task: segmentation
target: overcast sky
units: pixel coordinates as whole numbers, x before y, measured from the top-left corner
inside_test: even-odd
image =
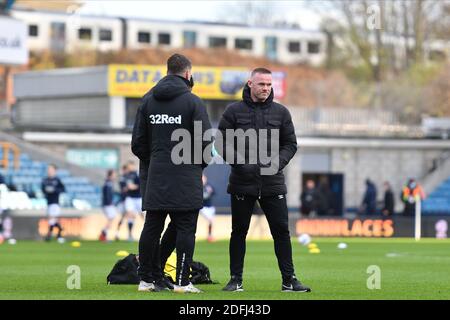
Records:
[[[236,12],[236,6],[239,5],[239,1],[217,1],[197,0],[192,1],[170,0],[163,1],[149,0],[86,0],[81,12],[90,14],[148,18],[168,20],[191,20],[214,21],[222,20],[229,13]],[[307,7],[304,1],[289,0],[291,1],[265,1],[272,8],[278,20],[283,20],[299,23],[303,29],[317,29],[320,21],[319,16]],[[261,0],[256,3],[261,3]]]

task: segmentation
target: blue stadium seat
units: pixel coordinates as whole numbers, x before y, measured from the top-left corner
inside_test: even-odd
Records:
[[[0,172],[5,178],[7,185],[13,184],[18,190],[26,192],[30,195],[37,197],[31,200],[34,208],[44,208],[46,204],[41,187],[42,179],[46,176],[47,172],[48,163],[40,161],[33,161],[28,154],[21,154],[20,159],[20,167],[16,169],[12,167],[8,168],[0,168]],[[72,176],[69,170],[63,169],[58,169],[57,174],[66,186],[66,193],[62,194],[60,199],[62,207],[72,207],[72,202],[74,198],[79,198],[88,202],[93,207],[101,207],[101,186],[92,184],[87,177]],[[13,161],[13,156],[11,152],[8,156],[9,160]],[[0,157],[3,157],[3,150],[0,150]]]
[[[424,200],[423,205],[423,213],[427,215],[450,215],[450,178],[446,180],[431,193],[428,198]]]

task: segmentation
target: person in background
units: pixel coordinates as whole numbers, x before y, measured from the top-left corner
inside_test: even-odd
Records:
[[[108,170],[106,179],[102,189],[102,203],[103,211],[107,219],[107,222],[105,226],[102,230],[100,235],[99,240],[106,243],[107,239],[108,231],[111,227],[113,219],[117,216],[117,210],[114,204],[114,183],[116,178],[116,174],[114,170]]]
[[[401,199],[405,206],[404,209],[404,216],[415,216],[416,205],[417,199],[424,200],[426,197],[425,193],[421,186],[414,178],[409,179],[407,184],[403,187],[401,195]]]
[[[332,215],[335,213],[334,206],[335,203],[334,199],[334,195],[329,185],[328,178],[322,177],[316,192],[317,198],[317,208],[316,206],[318,216],[323,216]]]
[[[8,187],[6,183],[6,181],[1,173],[0,174],[0,244],[2,243],[1,242],[12,237],[12,231],[13,225],[12,218],[8,215],[8,211],[7,210],[3,211],[4,208],[2,202],[2,192],[8,192]]]
[[[302,216],[307,217],[312,213],[313,215],[316,213],[317,209],[317,204],[318,200],[317,193],[315,186],[315,182],[312,180],[307,180],[306,185],[306,186],[302,192],[300,198],[301,207],[300,211]]]
[[[135,165],[133,161],[129,161],[127,166],[128,170],[126,177],[126,189],[127,191],[125,201],[125,207],[126,215],[128,222],[128,241],[133,241],[132,233],[135,220],[138,214],[142,212],[142,200],[140,192],[140,182],[138,173]]]
[[[214,240],[212,233],[213,224],[215,215],[215,207],[212,205],[211,200],[215,192],[213,187],[209,184],[206,175],[202,175],[203,191],[203,207],[200,211],[200,213],[208,222],[208,236],[207,238],[208,242],[213,242]]]
[[[2,197],[1,192],[2,194],[2,190],[0,187],[0,218],[1,216],[3,211],[2,202],[1,204]],[[2,186],[2,185],[6,186],[6,183],[5,179],[1,173],[0,174],[0,186]]]
[[[57,228],[58,230],[57,236],[58,242],[64,242],[64,238],[62,238],[62,232],[63,230],[59,220],[61,209],[60,210],[59,198],[60,194],[65,192],[65,187],[61,181],[56,175],[56,171],[57,169],[56,165],[52,164],[48,166],[47,172],[48,176],[43,179],[41,187],[47,201],[47,212],[49,229],[45,240],[50,242],[54,228]]]
[[[394,194],[392,190],[392,188],[389,182],[387,181],[385,182],[384,183],[384,201],[383,206],[382,213],[384,217],[390,217],[394,214],[395,206]]]
[[[366,179],[366,190],[363,197],[362,206],[361,210],[364,214],[369,215],[376,214],[377,193],[377,189],[375,185],[370,179]]]
[[[0,245],[2,241],[12,239],[13,220],[12,220],[11,216],[7,213],[7,211],[2,212],[4,213],[0,213]]]
[[[118,224],[116,232],[115,240],[119,242],[119,232],[123,222],[126,216],[125,203],[125,201],[127,193],[126,180],[126,176],[128,172],[128,167],[125,163],[122,167],[122,171],[119,179],[119,183],[120,197],[118,202],[116,206],[121,215]]]

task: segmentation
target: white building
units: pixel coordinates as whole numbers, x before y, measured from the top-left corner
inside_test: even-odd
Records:
[[[26,10],[12,10],[11,15],[16,18],[24,21],[28,24],[29,34],[28,44],[31,50],[53,50],[71,52],[81,49],[93,49],[102,51],[119,50],[124,48],[133,49],[141,49],[151,47],[184,48],[196,47],[201,48],[222,48],[228,50],[236,50],[241,53],[260,57],[264,57],[287,64],[306,63],[313,65],[321,65],[326,59],[326,35],[318,31],[309,31],[291,28],[250,27],[245,25],[236,25],[200,22],[182,22],[135,19],[81,15],[72,15],[64,13]]]

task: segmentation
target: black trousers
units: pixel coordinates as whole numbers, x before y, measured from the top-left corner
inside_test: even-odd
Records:
[[[413,204],[409,203],[405,203],[404,212],[402,213],[406,216],[415,216],[416,210],[416,205],[414,202]]]
[[[164,270],[165,266],[168,259],[172,253],[176,248],[176,239],[177,235],[175,223],[171,221],[168,226],[161,239],[160,254],[161,270],[165,271]]]
[[[258,200],[263,211],[267,218],[272,236],[274,240],[274,246],[279,268],[281,272],[283,280],[291,278],[294,274],[294,268],[292,260],[292,248],[288,225],[288,210],[285,196],[262,197],[259,201],[257,197],[232,195],[231,198],[232,220],[232,231],[229,248],[230,258],[230,272],[232,276],[242,279],[244,260],[246,249],[246,238],[250,223],[253,209],[256,201]]]
[[[195,236],[199,211],[194,211],[169,213],[162,211],[147,211],[145,223],[141,235],[139,243],[139,258],[140,264],[138,272],[141,280],[148,282],[154,281],[163,277],[163,272],[161,260],[161,234],[164,228],[166,217],[170,216],[172,226],[168,234],[170,238],[166,240],[168,244],[173,243],[173,238],[175,235],[175,243],[177,254],[177,278],[176,284],[183,286],[189,284],[190,266],[191,266],[195,245]],[[166,244],[164,247],[164,255],[168,257],[173,250],[173,246],[171,245],[172,250]]]

